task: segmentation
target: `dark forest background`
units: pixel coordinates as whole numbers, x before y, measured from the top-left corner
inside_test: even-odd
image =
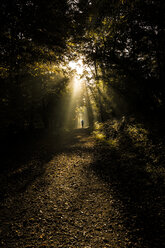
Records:
[[[1,118],[0,127],[0,136],[3,141],[8,137],[26,132],[31,133],[35,130],[56,129],[64,123],[68,105],[70,100],[69,95],[68,84],[71,72],[60,68],[61,64],[66,65],[71,60],[75,60],[82,56],[84,64],[92,68],[92,74],[84,74],[86,82],[86,105],[89,116],[89,123],[92,127],[94,121],[91,108],[91,99],[94,99],[99,114],[99,121],[105,121],[113,117],[119,118],[123,115],[129,115],[139,118],[156,121],[162,123],[165,106],[165,48],[164,44],[165,38],[165,4],[163,0],[136,0],[132,1],[110,0],[90,0],[54,0],[49,1],[43,0],[1,0],[0,31],[0,114]]]

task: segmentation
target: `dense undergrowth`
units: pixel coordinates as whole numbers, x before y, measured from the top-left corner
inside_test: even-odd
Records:
[[[127,120],[124,116],[121,120],[110,120],[106,122],[102,123],[95,123],[95,129],[93,133],[99,144],[110,148],[115,152],[120,152],[122,160],[122,162],[126,163],[139,162],[145,166],[145,170],[149,173],[154,180],[159,180],[157,179],[161,177],[164,181],[165,173],[165,145],[163,133],[161,136],[161,131],[154,129],[154,127],[150,128],[146,128],[145,124],[136,122],[134,118],[131,118]]]
[[[161,129],[157,129],[156,124],[154,125],[137,122],[134,118],[126,118],[124,117],[120,120],[112,120],[102,123],[96,123],[94,132],[93,133],[97,141],[95,152],[96,165],[94,169],[102,179],[109,182],[111,186],[116,189],[117,198],[120,198],[124,204],[127,214],[125,223],[131,230],[133,237],[142,237],[145,241],[144,247],[159,247],[163,244],[164,214],[165,166],[165,144],[163,138],[163,134]],[[140,244],[143,240],[139,240]]]

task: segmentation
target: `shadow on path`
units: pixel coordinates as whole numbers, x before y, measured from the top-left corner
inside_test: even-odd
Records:
[[[4,146],[3,151],[1,155],[0,162],[0,199],[2,200],[8,197],[18,193],[22,193],[39,177],[43,175],[45,171],[45,167],[46,163],[50,161],[53,157],[59,153],[65,152],[67,153],[71,149],[71,145],[77,143],[81,146],[85,142],[80,140],[80,136],[81,137],[90,133],[89,129],[76,129],[69,132],[62,132],[58,134],[47,133],[39,136],[36,135],[33,137],[25,135],[21,137],[18,137],[9,142],[9,145]]]
[[[135,147],[125,132],[119,143],[118,149],[113,148],[100,143],[95,143],[95,139],[91,138],[89,129],[78,129],[70,132],[57,135],[48,135],[37,140],[33,144],[28,146],[28,153],[23,146],[17,150],[13,166],[10,165],[1,176],[1,194],[4,203],[1,206],[1,222],[4,226],[2,232],[3,236],[2,241],[3,247],[22,247],[92,247],[151,248],[163,247],[164,243],[163,229],[164,225],[163,207],[164,191],[163,181],[161,177],[155,177],[147,171],[143,151]],[[127,144],[123,143],[125,137]]]

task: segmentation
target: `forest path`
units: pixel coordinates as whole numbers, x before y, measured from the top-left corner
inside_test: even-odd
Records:
[[[31,248],[48,247],[68,247],[73,248],[82,247],[86,248],[93,247],[99,248],[106,247],[120,248],[118,247],[133,247],[129,239],[129,232],[123,224],[122,204],[119,199],[115,199],[113,189],[105,182],[91,169],[91,165],[94,166],[94,157],[95,141],[85,128],[84,130],[76,130],[72,132],[60,141],[55,141],[49,143],[47,150],[51,149],[51,154],[45,163],[40,163],[41,158],[36,158],[9,173],[7,177],[1,177],[4,187],[3,191],[4,195],[0,210],[0,237],[1,235],[0,247],[5,248],[22,248],[26,247]],[[42,155],[46,154],[45,148],[43,147]]]

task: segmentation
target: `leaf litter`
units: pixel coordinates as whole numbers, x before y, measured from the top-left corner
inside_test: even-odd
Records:
[[[84,247],[100,248],[109,247],[114,248],[137,247],[150,248],[149,244],[144,242],[144,237],[139,235],[135,236],[135,230],[133,233],[131,228],[138,229],[136,225],[130,223],[136,222],[137,216],[136,212],[130,217],[126,208],[122,197],[118,196],[118,188],[114,186],[120,184],[119,179],[114,180],[103,180],[107,175],[100,176],[101,170],[97,170],[98,166],[104,167],[108,164],[113,163],[116,156],[115,152],[112,147],[108,148],[102,145],[101,149],[93,136],[89,135],[87,130],[76,130],[64,138],[58,149],[54,148],[56,144],[58,147],[58,141],[53,140],[41,145],[45,150],[45,155],[50,150],[53,155],[41,168],[40,156],[38,154],[38,161],[34,160],[35,167],[31,166],[31,173],[35,175],[35,179],[24,189],[20,190],[19,178],[13,184],[13,180],[10,175],[3,187],[7,192],[0,206],[1,210],[0,215],[0,237],[1,235],[0,247],[5,248],[23,248],[46,247],[50,248],[63,247],[73,248],[80,247]],[[31,180],[30,175],[25,175],[22,180],[26,177]],[[129,204],[129,197],[125,196],[125,198]],[[117,169],[111,171],[115,175]],[[29,167],[22,164],[22,168]],[[38,172],[42,168],[42,175]],[[3,183],[5,175],[2,175]],[[11,190],[14,184],[14,191]],[[78,135],[78,139],[74,140]]]

